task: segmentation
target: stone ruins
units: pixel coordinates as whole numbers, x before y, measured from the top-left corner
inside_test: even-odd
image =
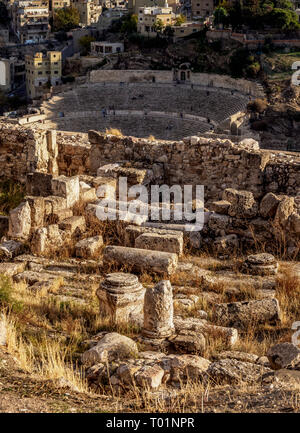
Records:
[[[193,107],[194,130],[188,123],[169,140],[113,135],[95,130],[102,120],[95,102],[101,99],[101,105],[108,107],[112,93],[118,88],[119,100],[117,109],[122,110],[131,105],[123,89],[128,85],[137,111],[144,105],[137,102],[143,99],[148,101],[150,111],[159,105],[161,111],[168,110],[170,95],[175,92],[173,84],[159,85],[151,100],[149,85],[142,82],[137,85],[99,82],[93,76],[93,82],[64,92],[43,104],[44,113],[31,119],[2,120],[0,124],[0,168],[3,176],[26,185],[26,196],[20,205],[1,218],[0,271],[18,281],[26,281],[34,290],[61,274],[72,293],[77,292],[79,281],[88,289],[95,283],[100,316],[112,323],[132,323],[141,330],[138,342],[114,332],[102,332],[89,342],[89,349],[81,355],[88,379],[94,389],[108,382],[119,391],[134,383],[156,389],[162,384],[177,385],[182,381],[212,378],[215,382],[234,383],[241,377],[248,384],[271,372],[275,362],[286,366],[283,354],[280,362],[276,357],[276,347],[270,353],[269,360],[231,350],[248,323],[267,323],[271,326],[281,321],[281,308],[275,296],[276,277],[280,269],[274,254],[280,249],[286,251],[286,258],[299,259],[300,223],[300,154],[261,150],[256,139],[230,134],[239,128],[238,120],[230,117],[244,108],[247,99],[241,88],[233,94],[229,88],[221,90],[230,102],[217,109],[213,101],[220,97],[215,88],[206,89],[197,84],[182,96],[183,88],[176,88],[185,116]],[[101,222],[96,216],[103,198],[107,199],[108,213],[120,205],[118,187],[121,176],[127,178],[128,186],[139,185],[150,191],[152,185],[205,185],[204,226],[201,232],[186,232],[184,219],[165,221],[161,218],[163,205],[156,203],[159,220],[130,216],[124,221]],[[228,272],[221,275],[227,290],[241,300],[222,304],[218,293],[210,290],[218,277],[183,258],[186,247],[196,255],[201,250],[213,251],[223,261],[233,252],[247,254],[237,277]],[[212,362],[204,357],[208,340],[216,336],[222,340],[227,352]],[[218,125],[227,125],[227,133],[197,134],[208,119]],[[182,272],[198,281],[202,290],[200,295],[188,280],[184,286],[169,282]],[[241,287],[246,290],[249,284],[256,289],[258,300],[241,298]],[[150,286],[140,281],[146,273],[155,277],[156,284]],[[185,311],[195,308],[194,317],[178,313],[178,307]],[[299,350],[289,360],[299,365]],[[115,369],[107,370],[107,362],[115,361]],[[102,227],[110,226],[110,236]],[[185,137],[186,130],[193,132]],[[226,105],[227,113],[221,112]]]

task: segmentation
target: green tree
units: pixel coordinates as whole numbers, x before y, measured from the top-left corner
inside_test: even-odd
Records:
[[[214,12],[214,24],[217,25],[226,25],[228,22],[228,14],[227,10],[223,7],[217,7]]]
[[[137,27],[138,19],[137,15],[133,14],[125,17],[120,29],[122,33],[130,34],[138,32],[137,31]]]
[[[83,54],[86,54],[90,52],[91,46],[91,42],[95,41],[95,38],[91,36],[87,35],[80,38],[79,41],[80,46],[82,49]]]
[[[300,28],[300,26],[298,22],[298,18],[295,12],[291,11],[292,10],[286,9],[274,8],[270,14],[270,22],[271,20],[273,26],[278,28],[281,30],[294,30]]]
[[[77,9],[71,6],[70,7],[66,7],[62,9],[56,10],[55,9],[54,17],[53,21],[54,31],[68,31],[79,26],[80,17],[79,13]]]
[[[177,16],[174,24],[176,26],[180,26],[184,23],[186,22],[186,16],[182,14],[181,14]]]
[[[155,31],[159,34],[161,34],[163,32],[164,28],[165,27],[163,22],[162,20],[158,18],[155,22],[153,26],[154,30]]]

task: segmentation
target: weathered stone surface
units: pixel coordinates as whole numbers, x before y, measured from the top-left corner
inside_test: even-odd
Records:
[[[284,197],[280,202],[277,208],[276,214],[274,219],[274,223],[280,227],[284,227],[287,225],[289,217],[294,211],[295,206],[294,197]]]
[[[254,198],[253,193],[248,191],[240,191],[230,188],[226,188],[223,193],[223,200],[229,201],[231,204],[228,210],[228,215],[241,218],[252,218],[257,215],[258,207],[257,203]]]
[[[147,365],[143,367],[135,374],[135,379],[138,385],[142,387],[153,389],[156,389],[161,385],[163,377],[165,373],[165,372],[159,365],[147,366]]]
[[[93,347],[87,351],[82,354],[82,363],[85,365],[93,365],[100,362],[109,362],[120,359],[126,359],[137,355],[138,351],[136,343],[131,339],[127,337],[114,332],[107,334]]]
[[[223,351],[219,353],[218,353],[213,357],[218,360],[223,359],[234,359],[240,361],[254,363],[254,364],[258,362],[259,358],[258,356],[251,353],[236,351]]]
[[[97,236],[83,239],[76,243],[75,247],[76,249],[76,256],[79,257],[89,259],[93,258],[96,259],[98,254],[100,250],[103,245],[103,239],[101,235]]]
[[[68,208],[72,207],[79,199],[80,194],[79,181],[79,176],[69,177],[64,176],[60,176],[52,179],[52,188],[53,194],[65,198],[67,203]]]
[[[189,380],[194,381],[201,380],[211,364],[209,360],[196,355],[169,355],[162,359],[159,363],[169,377],[168,382],[180,382]]]
[[[9,227],[8,236],[14,239],[27,240],[30,234],[31,228],[31,210],[28,202],[22,202],[18,207],[10,211],[9,216]]]
[[[300,235],[300,217],[299,213],[295,213],[295,212],[291,214],[289,219],[291,226],[292,231],[298,236]]]
[[[5,321],[4,316],[1,315],[0,318],[0,346],[5,346],[7,342],[7,332],[6,319]]]
[[[282,368],[289,369],[300,370],[300,349],[293,344],[288,342],[280,343],[270,348],[267,354],[270,363],[272,368],[276,370]]]
[[[215,212],[219,214],[228,214],[228,210],[231,204],[229,201],[223,200],[219,200],[221,201],[216,201],[212,202],[210,209]]]
[[[59,228],[62,230],[68,231],[72,234],[75,232],[79,232],[83,233],[85,231],[86,227],[85,218],[82,216],[73,216],[69,218],[67,218],[64,220],[59,224]]]
[[[226,215],[219,214],[215,213],[212,213],[209,219],[208,224],[209,228],[214,231],[226,230],[229,224],[230,220],[230,218]]]
[[[277,208],[280,202],[280,198],[275,195],[275,194],[270,192],[266,194],[263,198],[260,203],[260,215],[264,218],[272,218],[275,216]]]
[[[122,267],[125,263],[133,267],[139,271],[151,271],[160,274],[164,274],[171,275],[176,269],[178,261],[178,256],[173,253],[162,252],[142,249],[114,246],[108,246],[104,249],[103,256],[104,262],[114,264]]]
[[[99,300],[100,315],[109,317],[112,322],[125,322],[139,315],[142,316],[144,301],[145,290],[138,280],[137,276],[127,273],[112,273],[106,275],[106,279],[101,284],[96,293]]]
[[[172,230],[160,229],[156,228],[139,226],[133,225],[128,225],[125,229],[125,245],[129,247],[135,247],[135,240],[141,235],[146,233],[150,233],[163,234],[161,235],[168,234],[178,234],[178,231]]]
[[[205,338],[203,334],[192,331],[181,331],[180,333],[170,340],[173,344],[177,353],[194,353],[202,355],[204,352],[206,346],[206,342]]]
[[[223,359],[218,361],[211,363],[207,371],[207,376],[209,381],[216,385],[223,384],[238,384],[244,382],[252,384],[260,382],[261,375],[270,371],[271,370],[263,366],[247,362],[239,361],[235,359]]]
[[[4,240],[0,245],[0,257],[10,259],[15,257],[18,255],[22,254],[23,250],[23,244],[20,242],[13,240]]]
[[[65,214],[65,218],[72,216],[72,210],[67,208],[67,202],[66,198],[58,196],[49,196],[44,198],[45,208],[45,222],[55,224],[61,221]]]
[[[278,270],[278,264],[274,256],[270,254],[264,253],[249,255],[245,261],[243,265],[243,271],[250,274],[255,275],[259,275],[263,276],[268,275],[275,275]]]
[[[183,234],[180,232],[172,234],[168,234],[146,233],[142,234],[135,239],[135,248],[138,248],[150,250],[162,251],[179,254],[180,256],[183,252]]]
[[[175,331],[179,333],[184,330],[189,331],[193,331],[201,333],[208,338],[214,338],[214,336],[221,337],[223,340],[225,345],[229,348],[233,346],[238,340],[238,333],[237,329],[221,326],[217,326],[210,323],[207,320],[195,318],[188,318],[184,319],[175,315],[174,320]]]
[[[171,336],[174,332],[173,315],[173,291],[170,283],[167,279],[166,281],[161,281],[152,288],[147,288],[146,291],[144,301],[144,324],[142,332],[145,337],[150,338],[163,338]]]
[[[270,299],[266,298],[267,299],[238,302],[217,304],[214,305],[213,316],[215,320],[223,325],[243,329],[252,324],[262,324],[266,323],[273,324],[280,322],[280,309],[278,300],[274,298]]]
[[[0,274],[2,274],[6,276],[12,276],[24,271],[26,263],[22,262],[16,262],[14,263],[6,262],[4,263],[0,263]]]
[[[31,243],[31,251],[35,254],[42,255],[48,253],[52,249],[56,250],[63,245],[64,241],[63,232],[59,230],[59,226],[56,224],[52,224],[42,228],[35,231],[32,238]]]
[[[27,196],[26,199],[30,207],[31,211],[31,230],[33,231],[37,229],[42,227],[44,223],[45,205],[44,198],[42,197],[35,197]]]

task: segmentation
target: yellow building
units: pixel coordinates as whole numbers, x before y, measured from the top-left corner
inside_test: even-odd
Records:
[[[48,91],[51,86],[61,85],[62,65],[62,61],[61,52],[57,51],[49,51],[45,54],[39,52],[32,55],[25,55],[26,81],[27,96],[32,99],[37,98],[41,96]]]
[[[165,5],[165,0],[128,0],[128,9],[129,13],[134,14],[138,14],[140,8],[143,7],[164,7]],[[173,12],[177,12],[176,11],[180,5],[180,4],[179,0],[169,0],[168,3],[170,7],[172,7]]]
[[[80,25],[84,26],[88,26],[92,24],[97,23],[102,11],[102,6],[99,5],[96,1],[92,0],[73,0],[72,5],[78,10],[80,17]]]
[[[175,15],[172,10],[172,8],[167,6],[167,3],[165,7],[141,7],[139,10],[138,17],[137,32],[144,36],[155,37],[157,34],[156,26],[160,21],[164,27],[172,25],[175,21]]]

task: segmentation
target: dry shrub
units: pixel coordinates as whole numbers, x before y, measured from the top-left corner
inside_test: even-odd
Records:
[[[108,128],[110,129],[106,129],[106,134],[112,135],[120,137],[124,137],[123,133],[119,129],[115,128]]]

